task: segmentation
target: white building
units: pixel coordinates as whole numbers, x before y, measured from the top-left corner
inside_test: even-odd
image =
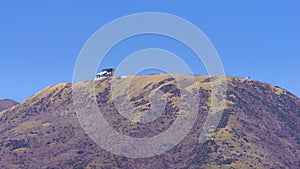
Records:
[[[102,71],[96,74],[96,79],[101,79],[105,77],[114,76],[115,70],[114,68],[105,68],[107,69],[102,69]]]

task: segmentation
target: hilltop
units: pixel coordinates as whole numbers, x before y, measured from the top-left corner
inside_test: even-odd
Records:
[[[180,143],[170,150],[157,156],[140,159],[123,157],[111,153],[99,147],[87,135],[81,127],[73,104],[72,89],[72,83],[63,83],[47,87],[18,105],[0,112],[0,168],[45,168],[49,169],[68,168],[173,168],[183,169],[196,168],[300,168],[300,99],[284,89],[265,83],[233,77],[226,77],[227,88],[225,109],[220,122],[214,134],[208,135],[208,139],[202,143],[197,142],[206,118],[212,110],[218,112],[218,105],[210,106],[211,94],[218,96],[218,93],[211,93],[215,83],[219,81],[220,77],[197,76],[196,82],[187,83],[186,90],[191,86],[197,87],[200,100],[195,104],[199,105],[199,111],[194,125],[189,133]],[[123,78],[110,77],[101,80],[80,82],[76,83],[77,88],[86,93],[86,100],[92,99],[89,91],[94,90],[97,104],[104,117],[115,130],[125,135],[133,137],[151,137],[171,126],[178,115],[180,91],[176,82],[172,76],[178,76],[188,82],[189,78],[185,75],[151,75],[131,77],[131,88],[118,88],[117,92],[129,91],[131,97],[130,102],[136,108],[142,111],[149,108],[149,96],[152,91],[160,89],[167,99],[166,107],[160,117],[148,124],[140,124],[142,116],[136,116],[137,119],[130,121],[118,114],[112,94],[111,87],[113,80],[122,84],[129,77]],[[95,84],[95,89],[90,88],[91,84]],[[82,106],[89,107],[88,103]]]
[[[0,101],[0,112],[4,110],[9,108],[18,104],[19,103],[15,101],[10,99],[3,99],[1,100]]]

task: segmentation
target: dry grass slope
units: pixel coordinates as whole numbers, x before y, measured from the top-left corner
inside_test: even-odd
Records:
[[[214,76],[196,76],[196,82],[191,82],[189,75],[150,75],[148,76],[135,76],[124,78],[109,78],[76,83],[77,84],[64,83],[48,87],[29,98],[22,103],[0,112],[0,168],[44,168],[48,169],[61,168],[82,168],[86,169],[103,168],[176,168],[181,169],[214,168],[300,168],[300,99],[283,89],[265,83],[233,77],[226,77],[227,87],[226,98],[220,99],[221,94],[211,89],[223,87],[222,77]],[[175,79],[183,81],[185,85],[184,91],[192,93],[197,89],[199,93],[199,100],[195,99],[192,104],[199,105],[199,110],[196,122],[187,137],[169,151],[157,156],[141,159],[126,158],[112,154],[97,146],[84,132],[77,118],[73,103],[72,92],[72,87],[77,87],[84,95],[85,102],[81,106],[88,108],[92,102],[97,103],[100,111],[104,116],[109,124],[118,132],[133,137],[151,137],[165,130],[171,125],[179,114],[180,104],[180,97],[183,92],[179,87]],[[144,112],[150,108],[150,100],[157,91],[163,91],[163,98],[167,98],[166,107],[156,120],[143,124]],[[206,118],[218,114],[223,103],[225,109],[215,133],[207,135],[208,139],[203,143],[197,142]],[[116,97],[130,98],[128,104],[132,104],[135,110],[126,110],[125,112],[133,111],[134,116],[130,120],[119,114],[115,106]],[[211,105],[213,99],[221,101]],[[129,83],[129,88],[124,87]]]

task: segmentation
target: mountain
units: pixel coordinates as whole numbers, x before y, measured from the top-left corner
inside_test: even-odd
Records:
[[[15,101],[10,99],[2,99],[4,100],[0,100],[0,112],[13,106],[19,103]]]
[[[81,92],[83,102],[77,105],[89,112],[92,103],[97,103],[98,109],[103,115],[109,124],[117,131],[124,135],[137,138],[152,137],[171,127],[179,116],[181,100],[181,95],[185,96],[186,92],[193,92],[198,91],[199,95],[187,104],[199,105],[198,114],[195,118],[195,123],[185,138],[171,149],[161,154],[152,157],[138,158],[125,157],[113,154],[98,146],[83,129],[78,118],[81,113],[74,106],[71,83],[63,83],[48,87],[21,103],[0,113],[0,168],[44,168],[48,169],[73,168],[79,169],[102,168],[176,168],[181,169],[214,168],[286,168],[295,169],[300,167],[300,99],[282,88],[253,80],[231,77],[226,77],[227,91],[222,93],[226,95],[226,104],[220,120],[214,133],[205,134],[206,140],[199,142],[199,137],[204,129],[206,118],[220,114],[221,95],[212,89],[223,87],[224,83],[219,83],[222,78],[218,76],[197,76],[195,81],[190,80],[189,75],[150,75],[146,76],[124,77],[125,78],[111,77],[100,80],[92,80],[73,84],[74,88]],[[134,116],[126,116],[130,110],[126,110],[124,115],[132,120],[128,120],[119,114],[116,106],[125,96],[129,96],[129,104],[133,105],[136,110],[144,111],[150,107],[150,103],[156,104],[165,103],[165,107],[158,118],[148,123],[142,123],[143,115],[134,112]],[[151,101],[151,95],[157,90],[162,91],[162,95],[167,101]],[[177,78],[184,82],[183,88],[178,85]],[[213,96],[219,99],[217,103],[211,104]],[[124,85],[129,78],[130,84],[128,88]],[[113,98],[112,94],[124,93]],[[188,117],[192,112],[184,112]],[[120,87],[111,88],[115,84]]]

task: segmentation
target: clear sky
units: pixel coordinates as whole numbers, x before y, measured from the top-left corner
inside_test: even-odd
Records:
[[[223,63],[226,75],[244,77],[249,76],[253,79],[279,86],[285,88],[299,97],[300,93],[300,9],[300,1],[277,1],[272,0],[264,1],[260,0],[246,1],[235,0],[221,1],[211,0],[206,2],[198,0],[189,1],[175,0],[136,0],[120,1],[110,0],[105,3],[101,1],[46,0],[46,1],[31,0],[25,1],[9,0],[0,2],[0,55],[1,59],[0,64],[1,85],[0,90],[0,99],[7,98],[22,101],[45,87],[62,82],[71,82],[75,63],[80,50],[91,35],[97,30],[109,22],[120,17],[130,14],[142,12],[160,12],[174,14],[191,22],[203,31],[208,37],[216,48]],[[188,51],[175,42],[161,37],[149,37],[145,36],[127,40],[127,45],[120,44],[109,53],[101,66],[117,66],[119,61],[128,54],[145,47],[160,47],[173,52],[181,56],[183,60],[188,60]],[[198,75],[206,72],[191,63],[191,67]]]

